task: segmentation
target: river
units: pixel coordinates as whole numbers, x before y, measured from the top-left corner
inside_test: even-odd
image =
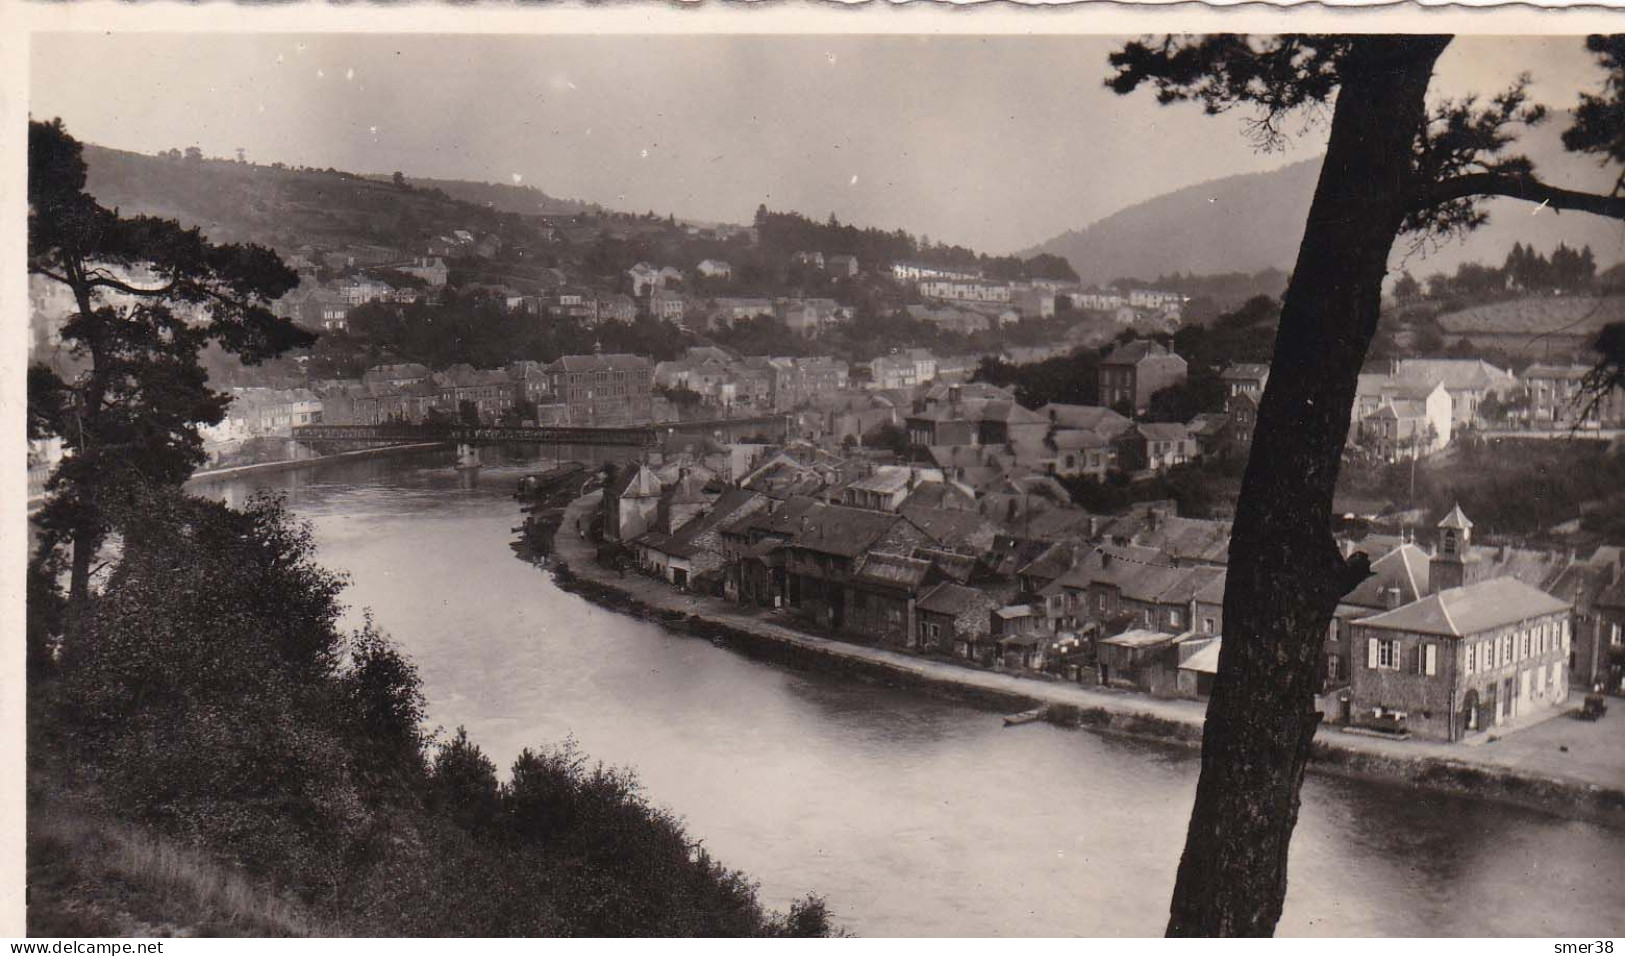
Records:
[[[509,546],[520,514],[510,492],[536,460],[485,450],[486,467],[473,474],[455,472],[449,450],[336,462],[301,471],[242,477],[204,489],[234,503],[260,487],[286,493],[293,511],[313,521],[323,564],[350,574],[351,619],[367,610],[417,661],[433,721],[450,731],[461,724],[503,771],[519,750],[574,738],[591,758],[635,769],[651,801],[676,811],[716,858],[760,881],[764,900],[778,907],[811,890],[826,896],[837,919],[855,934],[875,936],[1161,935],[1198,769],[1195,751],[1036,724],[1005,729],[998,714],[917,694],[773,666],[600,608],[555,587],[545,571],[516,558]],[[1535,812],[1393,786],[1310,775],[1291,853],[1291,884],[1279,933],[1300,936],[1581,936],[1616,929],[1625,886],[1625,832]]]

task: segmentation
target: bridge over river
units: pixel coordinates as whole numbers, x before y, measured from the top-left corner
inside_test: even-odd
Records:
[[[336,443],[376,445],[433,442],[453,443],[470,449],[484,445],[564,445],[648,448],[676,439],[708,437],[727,443],[761,436],[772,442],[783,442],[789,435],[789,417],[776,415],[619,426],[504,425],[423,423],[343,424],[300,425],[292,428],[292,440],[305,444]]]

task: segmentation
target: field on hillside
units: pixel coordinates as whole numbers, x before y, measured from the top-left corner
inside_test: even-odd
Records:
[[[1434,321],[1449,342],[1466,339],[1474,346],[1499,349],[1511,355],[1535,359],[1563,356],[1588,349],[1601,328],[1608,323],[1625,321],[1625,296],[1531,296],[1508,301],[1486,303],[1439,315]]]
[[[403,255],[421,254],[421,241],[458,228],[490,232],[513,226],[514,217],[429,190],[407,189],[338,172],[292,169],[220,160],[169,159],[86,145],[84,154],[88,169],[88,191],[104,204],[128,214],[142,213],[177,219],[185,225],[198,226],[214,242],[256,242],[287,250],[306,243],[329,248],[369,243],[401,250]]]

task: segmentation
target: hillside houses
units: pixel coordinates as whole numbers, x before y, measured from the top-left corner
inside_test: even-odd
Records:
[[[1558,429],[1575,428],[1625,428],[1625,388],[1615,387],[1596,401],[1582,388],[1592,365],[1534,363],[1519,376],[1520,393],[1527,402],[1526,419],[1532,426]]]
[[[1512,373],[1478,359],[1440,359],[1406,358],[1393,362],[1389,374],[1390,381],[1421,387],[1441,385],[1450,396],[1452,421],[1457,428],[1471,427],[1481,421],[1480,406],[1490,395],[1502,400],[1512,394],[1519,384]]]
[[[1183,381],[1187,375],[1187,364],[1184,359],[1155,341],[1138,339],[1117,347],[1100,362],[1100,405],[1109,408],[1129,408],[1135,416],[1142,415],[1148,410],[1151,396],[1158,391]]]

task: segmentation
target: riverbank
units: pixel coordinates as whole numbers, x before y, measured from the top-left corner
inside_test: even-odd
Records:
[[[596,563],[592,543],[568,533],[555,539],[552,569],[559,586],[611,610],[654,621],[679,632],[702,636],[756,658],[957,699],[1009,713],[1046,706],[1054,723],[1196,747],[1201,739],[1206,704],[987,671],[876,647],[848,643],[787,626],[784,614],[678,591],[663,582],[634,573],[623,576]],[[1625,826],[1625,758],[1617,746],[1625,716],[1610,714],[1605,727],[1561,717],[1480,746],[1380,739],[1324,730],[1314,744],[1312,770],[1320,774],[1373,779],[1502,802]],[[566,528],[590,514],[600,498],[596,492],[572,502],[563,518]]]

